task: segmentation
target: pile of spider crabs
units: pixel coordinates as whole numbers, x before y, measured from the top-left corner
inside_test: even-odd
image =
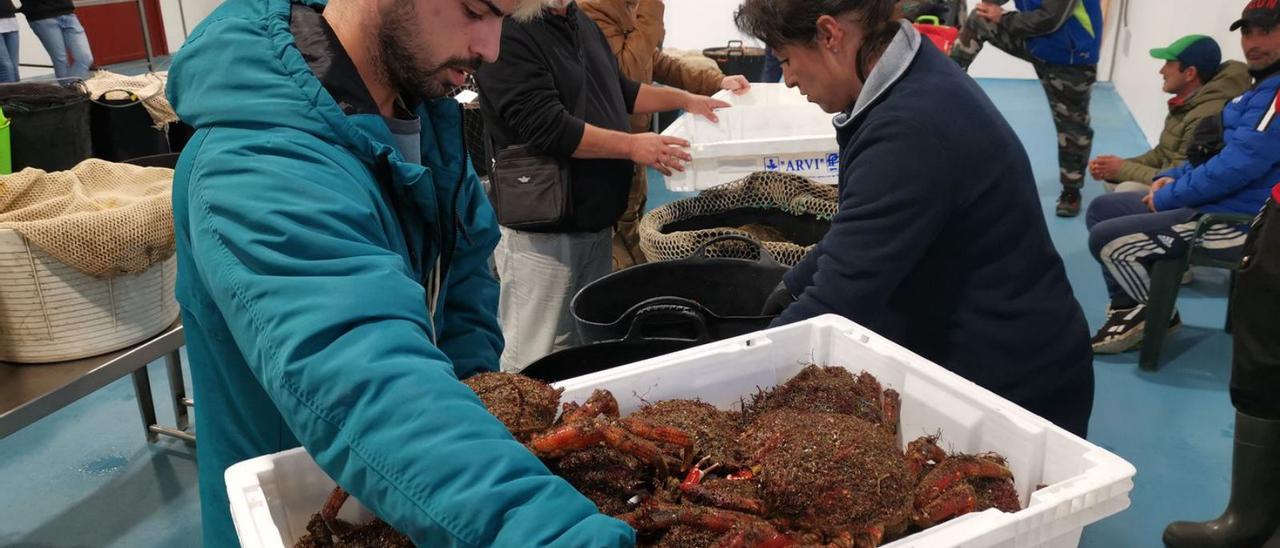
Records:
[[[736,410],[723,410],[697,400],[668,400],[649,403],[625,418],[613,393],[598,389],[586,401],[561,403],[561,390],[517,374],[485,373],[466,381],[488,408],[532,452],[605,512],[632,525],[642,546],[679,547],[778,547],[799,546],[874,547],[970,512],[992,509],[1015,513],[1021,506],[1006,459],[994,453],[974,455],[952,454],[942,448],[937,435],[926,435],[900,447],[899,395],[868,373],[854,374],[846,368],[809,366],[783,385],[743,396]],[[314,518],[299,546],[411,546],[381,521],[355,526],[335,518],[347,495],[338,489]]]

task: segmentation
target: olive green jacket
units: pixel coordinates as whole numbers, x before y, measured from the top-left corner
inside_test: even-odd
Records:
[[[1116,182],[1131,181],[1150,183],[1160,172],[1176,166],[1185,161],[1188,146],[1199,123],[1209,117],[1219,116],[1227,102],[1241,95],[1252,86],[1252,78],[1245,64],[1236,61],[1225,62],[1213,79],[1181,104],[1170,102],[1170,111],[1158,143],[1153,149],[1139,156],[1125,160],[1116,177]]]

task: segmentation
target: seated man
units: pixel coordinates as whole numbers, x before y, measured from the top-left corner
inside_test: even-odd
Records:
[[[1163,92],[1176,95],[1169,102],[1169,112],[1157,146],[1140,156],[1125,159],[1112,155],[1101,155],[1090,162],[1089,169],[1094,179],[1104,182],[1108,191],[1148,192],[1158,172],[1180,165],[1186,158],[1187,150],[1196,129],[1204,119],[1219,117],[1226,103],[1248,90],[1252,83],[1246,65],[1237,61],[1221,62],[1221,51],[1215,39],[1201,35],[1190,35],[1178,40],[1166,48],[1151,49],[1152,57],[1166,61],[1159,72],[1163,77]]]
[[[1188,238],[1193,234],[1199,217],[1205,213],[1258,213],[1276,182],[1280,180],[1280,123],[1273,123],[1280,90],[1280,7],[1248,9],[1231,30],[1242,29],[1242,46],[1256,86],[1226,106],[1221,119],[1222,150],[1208,158],[1195,158],[1159,175],[1148,193],[1116,193],[1097,198],[1089,207],[1090,249],[1101,263],[1111,300],[1106,321],[1091,341],[1096,354],[1125,352],[1140,344],[1144,328],[1150,266],[1154,261],[1181,256],[1189,250]],[[1245,239],[1244,227],[1218,226],[1206,233],[1204,245],[1211,251],[1237,254]],[[1156,318],[1179,326],[1176,311],[1172,319]],[[1195,143],[1196,149],[1217,149]]]

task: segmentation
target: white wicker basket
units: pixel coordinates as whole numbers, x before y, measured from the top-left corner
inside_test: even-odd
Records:
[[[61,263],[40,249],[33,247],[14,230],[0,229],[0,361],[23,363],[49,363],[90,357],[118,350],[143,341],[161,332],[177,318],[180,311],[173,292],[176,275],[176,258],[171,258],[141,274],[105,279],[93,278]]]

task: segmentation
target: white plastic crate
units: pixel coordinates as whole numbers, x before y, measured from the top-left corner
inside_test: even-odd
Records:
[[[664,131],[663,135],[690,140],[693,159],[684,172],[676,172],[665,180],[669,190],[684,192],[701,190],[736,180],[757,171],[779,171],[797,174],[821,182],[834,184],[838,182],[839,154],[832,116],[808,101],[798,91],[781,84],[752,84],[751,90],[741,97],[724,90],[714,96],[734,106],[717,111],[720,123],[713,123],[702,117],[685,113]]]
[[[1135,468],[1128,462],[945,370],[850,321],[834,316],[825,316],[805,322],[722,341],[560,383],[566,401],[584,401],[595,388],[607,388],[615,394],[625,415],[639,408],[641,401],[696,397],[725,408],[738,403],[741,396],[787,381],[808,363],[843,366],[855,372],[866,370],[902,394],[902,429],[904,441],[941,430],[943,448],[970,453],[996,450],[1008,459],[1025,509],[1012,515],[993,510],[966,515],[885,546],[892,548],[919,547],[1077,547],[1084,526],[1127,509]],[[302,449],[296,449],[239,463],[225,472],[232,512],[243,547],[289,547],[305,530],[306,521],[319,509],[334,484]],[[349,502],[343,517],[366,519],[369,513]]]

